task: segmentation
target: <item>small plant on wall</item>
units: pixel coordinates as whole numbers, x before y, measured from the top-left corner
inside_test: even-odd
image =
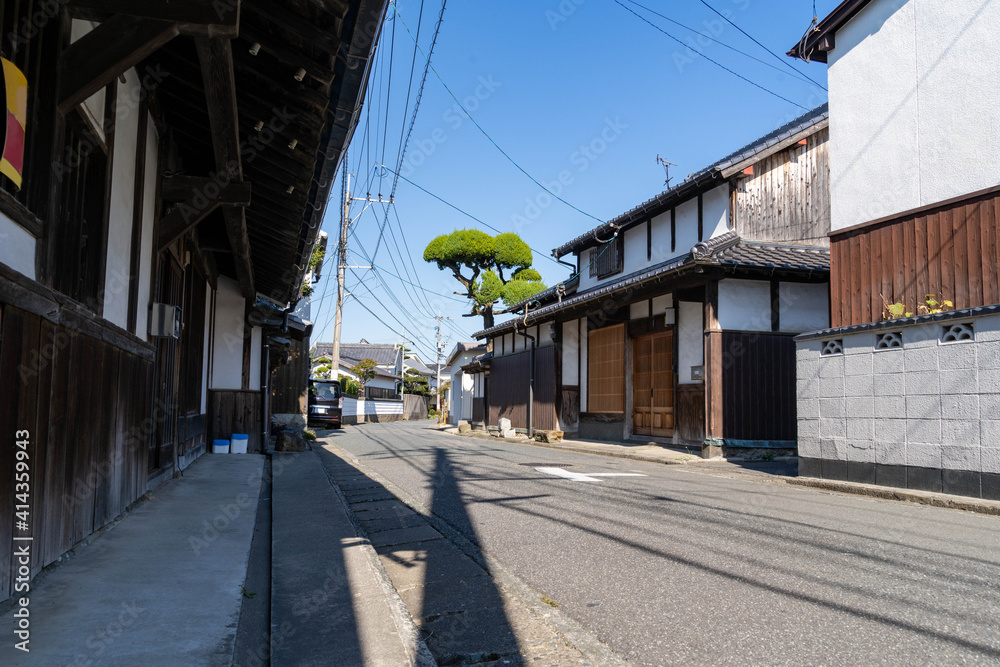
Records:
[[[933,314],[955,309],[952,301],[948,300],[937,301],[935,294],[926,294],[924,303],[917,306],[916,315]],[[907,310],[907,306],[903,302],[889,303],[885,296],[880,294],[884,305],[882,315],[882,320],[888,320],[914,316],[915,313]]]

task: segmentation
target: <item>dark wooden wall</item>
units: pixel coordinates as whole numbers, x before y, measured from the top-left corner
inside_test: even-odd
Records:
[[[270,383],[271,389],[271,399],[270,410],[271,414],[298,414],[305,415],[307,408],[307,387],[310,370],[309,355],[309,338],[302,341],[293,340],[290,348],[291,360],[286,364],[279,366],[271,375]]]
[[[91,336],[81,333],[80,325],[63,315],[65,323],[57,324],[13,306],[0,304],[0,432],[0,472],[0,601],[12,593],[12,536],[25,534],[14,529],[16,433],[19,429],[29,431],[28,462],[30,477],[30,533],[33,537],[32,575],[123,512],[144,493],[146,488],[148,444],[158,412],[152,406],[152,349],[134,338],[130,351],[114,343],[129,340],[128,334],[108,324],[105,329],[94,320],[82,320]]]
[[[732,332],[722,332],[722,437],[743,440],[796,440],[796,391],[795,346],[793,336],[779,334]]]
[[[528,428],[527,407],[530,377],[529,372],[530,352],[526,352],[494,358],[491,362],[491,373],[488,385],[489,425],[496,426],[500,418],[510,418],[513,428]],[[533,428],[537,430],[557,430],[555,400],[556,390],[555,363],[555,346],[546,346],[535,350],[535,376],[533,410]]]
[[[705,388],[703,384],[678,384],[676,396],[677,410],[675,433],[680,441],[688,443],[702,443],[705,438]]]
[[[262,393],[258,391],[234,390],[209,390],[208,411],[209,426],[208,430],[209,448],[213,439],[230,439],[233,433],[247,434],[249,438],[247,453],[259,453],[263,452],[262,437]]]
[[[485,422],[486,414],[486,401],[485,397],[474,397],[473,401],[472,422]]]
[[[882,320],[883,296],[890,303],[903,302],[913,313],[929,294],[935,294],[939,301],[950,300],[957,309],[1000,303],[1000,186],[965,199],[943,203],[853,229],[833,237],[831,247],[831,320],[834,327]]]

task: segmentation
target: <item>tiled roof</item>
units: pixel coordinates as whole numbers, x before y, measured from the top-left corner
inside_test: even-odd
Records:
[[[561,257],[571,252],[597,243],[597,238],[606,239],[618,230],[628,228],[662,212],[670,207],[719,184],[722,171],[762,153],[776,145],[829,119],[828,104],[823,104],[703,169],[687,177],[684,181],[611,220],[551,251],[555,257]]]
[[[613,293],[684,269],[708,265],[727,267],[780,269],[793,271],[827,273],[830,266],[829,251],[828,247],[780,243],[745,241],[734,232],[728,232],[713,239],[695,245],[689,254],[630,274],[616,281],[579,293],[558,303],[549,304],[529,313],[527,317],[527,325],[546,320],[561,310],[599,299]],[[488,338],[514,329],[518,322],[523,322],[525,318],[516,318],[473,334],[476,339]]]
[[[346,343],[341,343],[340,349],[341,363],[351,361],[350,366],[366,358],[372,358],[378,365],[387,366],[394,366],[398,357],[398,347],[392,344]],[[324,356],[329,357],[332,353],[332,343],[318,342],[312,347],[314,356]]]

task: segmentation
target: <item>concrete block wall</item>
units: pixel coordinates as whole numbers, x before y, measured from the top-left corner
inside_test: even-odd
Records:
[[[801,475],[852,481],[994,499],[1000,499],[1000,315],[991,307],[988,315],[976,315],[974,311],[957,311],[954,317],[931,316],[881,323],[865,329],[845,328],[804,335],[797,340],[797,391],[798,447]],[[946,342],[943,337],[947,329],[960,324],[971,325],[974,339]],[[888,333],[899,334],[902,346],[877,350],[879,338]],[[839,342],[841,351],[823,354],[832,340]]]

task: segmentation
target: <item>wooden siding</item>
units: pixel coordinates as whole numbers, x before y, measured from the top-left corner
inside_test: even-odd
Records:
[[[677,386],[677,404],[676,435],[681,442],[701,444],[705,438],[705,389],[703,384],[682,384]]]
[[[793,337],[789,335],[735,332],[722,332],[722,438],[743,440],[796,440],[796,397],[795,346]]]
[[[587,411],[593,413],[624,413],[625,399],[625,324],[619,324],[589,331],[588,336],[588,396]]]
[[[230,439],[235,432],[249,435],[247,453],[259,453],[263,452],[262,439],[262,393],[254,391],[212,390],[209,394],[208,408],[209,412],[209,439]]]
[[[733,229],[743,238],[752,240],[786,242],[797,242],[820,245],[829,245],[828,234],[830,230],[830,179],[828,146],[829,130],[825,128],[807,138],[805,145],[795,145],[753,164],[754,175],[736,178]]]
[[[483,397],[473,397],[473,409],[472,422],[481,423],[485,422],[486,416],[486,399]]]
[[[516,354],[493,358],[491,362],[491,372],[488,388],[489,425],[496,426],[501,418],[509,418],[514,428],[528,429],[527,407],[530,378],[529,374],[530,350]],[[548,346],[535,349],[535,377],[532,421],[534,430],[557,430],[555,401],[556,378],[555,373],[555,346]]]
[[[32,576],[90,534],[104,526],[134,503],[146,491],[146,458],[154,413],[152,409],[152,358],[133,354],[108,341],[85,335],[73,327],[59,325],[12,306],[1,305],[0,314],[0,432],[7,434],[0,442],[3,474],[0,478],[0,544],[11,545],[14,533],[15,431],[29,431],[30,533],[33,537]],[[0,550],[0,601],[12,593],[10,547]],[[109,326],[108,335],[122,336],[121,330]]]
[[[270,378],[270,387],[271,399],[270,410],[271,414],[296,414],[305,415],[307,408],[307,393],[308,377],[310,372],[309,355],[309,339],[301,341],[292,341],[290,348],[291,360],[274,370]]]
[[[831,247],[831,324],[836,327],[882,320],[883,298],[890,303],[902,302],[913,313],[929,294],[935,294],[939,301],[950,300],[957,309],[1000,303],[1000,188],[985,193],[880,221],[833,236]]]

